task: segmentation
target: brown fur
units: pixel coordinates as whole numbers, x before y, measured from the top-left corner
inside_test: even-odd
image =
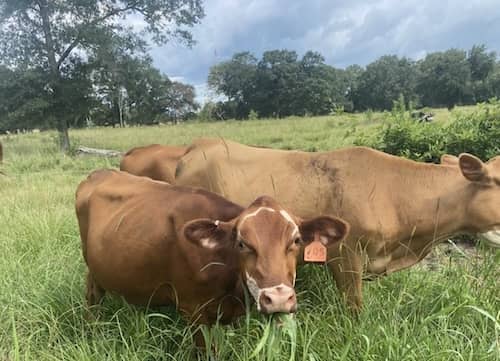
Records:
[[[185,154],[187,147],[177,146],[165,146],[156,144],[134,148],[128,151],[123,157],[120,164],[120,170],[122,170],[138,176],[145,176],[155,180],[171,183],[174,181],[176,165],[179,159]]]
[[[257,194],[270,194],[282,204],[300,217],[308,217],[315,214],[337,215],[351,224],[350,234],[340,247],[331,247],[329,254],[331,268],[338,286],[354,309],[361,308],[361,281],[363,272],[372,275],[384,275],[409,267],[423,259],[437,242],[459,233],[481,233],[500,228],[500,157],[495,158],[485,163],[470,155],[464,154],[459,157],[443,156],[443,165],[424,164],[393,156],[365,147],[348,148],[329,152],[312,153],[255,148],[228,141],[213,140],[209,142],[205,140],[191,149],[178,163],[176,184],[201,187],[219,194],[232,201],[244,204]]]

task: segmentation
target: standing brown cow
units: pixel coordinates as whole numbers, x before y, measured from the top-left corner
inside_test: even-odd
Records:
[[[472,155],[464,153],[457,157],[443,156],[443,165],[425,164],[397,157],[365,147],[357,147],[314,153],[257,148],[219,139],[205,140],[194,143],[179,163],[176,176],[176,185],[201,187],[223,196],[232,201],[244,204],[259,194],[270,194],[282,204],[300,217],[307,217],[314,214],[335,215],[344,219],[352,226],[349,235],[340,245],[329,248],[329,264],[339,288],[346,295],[348,303],[357,311],[362,303],[361,283],[363,272],[372,275],[385,275],[411,266],[425,257],[435,244],[453,235],[464,233],[482,235],[491,246],[500,247],[500,157],[496,157],[485,163]]]
[[[175,304],[181,312],[197,323],[213,324],[221,311],[221,322],[227,322],[244,312],[244,286],[248,289],[260,311],[264,313],[296,312],[296,298],[294,288],[297,256],[302,246],[317,238],[327,246],[341,241],[348,232],[348,224],[338,218],[322,216],[305,221],[289,213],[270,197],[260,197],[245,209],[205,190],[174,186],[118,171],[102,170],[93,173],[79,185],[76,195],[76,209],[80,230],[84,258],[88,267],[87,288],[87,299],[89,306],[98,303],[106,290],[122,295],[129,303],[143,305],[156,305]]]
[[[120,164],[120,170],[139,176],[145,176],[155,180],[173,183],[175,175],[175,170],[179,159],[183,156],[186,151],[187,147],[179,146],[167,146],[156,144],[146,146],[133,148],[128,151],[123,157]]]

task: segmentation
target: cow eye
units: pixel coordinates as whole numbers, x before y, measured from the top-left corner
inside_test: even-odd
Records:
[[[245,251],[250,249],[245,243],[243,240],[238,240],[237,245],[238,249],[241,251]]]
[[[300,246],[302,244],[302,240],[299,236],[292,241],[294,242],[289,245],[288,251],[292,251],[296,250],[296,247]]]

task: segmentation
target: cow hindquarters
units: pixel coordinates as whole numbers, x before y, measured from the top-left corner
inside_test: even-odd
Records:
[[[359,246],[355,245],[351,245],[346,242],[342,242],[338,247],[332,247],[329,252],[329,261],[328,266],[332,272],[338,288],[349,308],[356,314],[361,311],[362,303],[362,262],[360,254],[357,249]]]

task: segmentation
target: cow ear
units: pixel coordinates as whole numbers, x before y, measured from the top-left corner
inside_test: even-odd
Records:
[[[315,239],[315,235],[319,235],[318,240],[326,246],[330,246],[343,240],[347,235],[349,231],[349,224],[345,221],[339,218],[327,216],[321,216],[302,222],[299,227],[299,230],[303,240],[307,244],[311,242]]]
[[[459,158],[455,156],[448,154],[443,154],[440,159],[440,163],[444,165],[458,165],[459,161]]]
[[[466,153],[462,153],[459,157],[459,166],[464,177],[469,180],[473,182],[484,181],[487,177],[487,171],[485,166],[483,162],[478,158],[470,154]]]
[[[232,223],[216,221],[209,219],[196,219],[185,224],[183,228],[183,233],[186,239],[198,246],[210,249],[220,248],[226,246],[230,243],[230,239],[233,227]]]

